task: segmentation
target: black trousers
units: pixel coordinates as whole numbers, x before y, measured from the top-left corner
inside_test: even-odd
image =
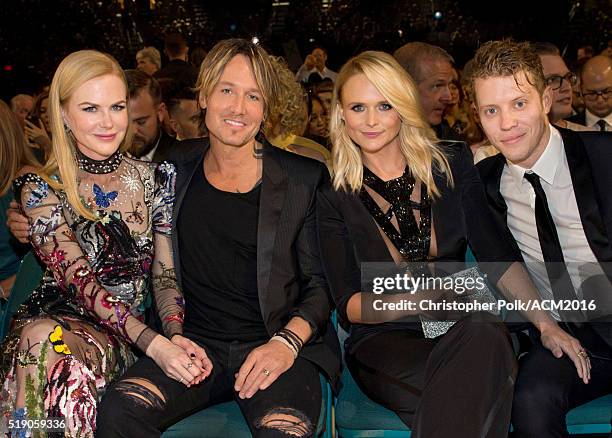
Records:
[[[374,335],[358,345],[353,353],[347,356],[347,365],[363,391],[373,400],[396,412],[403,422],[413,429],[413,436],[417,438],[480,437],[508,437],[516,365],[507,330],[496,317],[487,313],[475,313],[459,321],[443,336],[433,339],[426,339],[418,332],[406,330],[389,331]]]
[[[604,395],[612,393],[612,361],[591,357],[591,380],[587,385],[582,382],[572,361],[565,355],[557,359],[540,343],[538,339],[527,353],[520,358],[512,414],[512,421],[515,432],[514,436],[518,438],[537,438],[568,437],[565,417],[569,410]]]
[[[266,390],[259,391],[249,399],[240,399],[234,389],[235,376],[250,351],[265,342],[229,343],[213,340],[198,341],[205,349],[213,364],[213,371],[207,379],[198,385],[189,388],[166,375],[149,357],[143,357],[120,378],[109,387],[98,408],[96,437],[159,437],[163,430],[191,414],[214,404],[232,400],[237,401],[254,437],[288,437],[284,432],[262,425],[262,419],[268,414],[286,414],[300,419],[308,432],[307,436],[314,434],[321,409],[322,395],[318,368],[310,362],[298,356],[292,367],[284,373]],[[163,398],[156,397],[153,393],[133,384],[134,379],[143,379],[156,388]]]

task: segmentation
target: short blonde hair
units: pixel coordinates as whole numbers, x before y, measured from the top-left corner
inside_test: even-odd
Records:
[[[241,55],[247,58],[251,65],[258,86],[264,101],[264,120],[268,119],[273,108],[277,108],[281,87],[274,67],[267,52],[260,46],[244,39],[227,39],[216,44],[207,55],[201,64],[197,82],[195,87],[200,97],[208,97],[219,81],[225,67],[235,56]]]
[[[341,69],[336,80],[333,95],[330,122],[330,132],[332,143],[332,156],[334,175],[334,188],[360,191],[363,181],[363,166],[360,148],[350,137],[341,116],[342,96],[342,88],[351,77],[363,73],[394,109],[402,121],[399,136],[401,151],[414,178],[426,185],[428,194],[432,196],[438,196],[440,192],[433,178],[434,170],[445,174],[449,184],[453,184],[452,176],[447,158],[437,145],[437,138],[420,109],[418,91],[414,82],[401,65],[389,54],[376,51],[366,51],[349,60]]]
[[[126,102],[128,98],[128,86],[122,69],[117,61],[110,55],[92,50],[82,50],[70,54],[62,60],[54,75],[49,92],[49,118],[52,135],[52,149],[50,157],[42,170],[42,177],[55,189],[64,190],[69,202],[78,214],[92,220],[96,218],[93,212],[82,203],[78,192],[77,177],[78,167],[76,159],[76,152],[77,146],[65,128],[62,110],[77,89],[83,84],[91,79],[110,74],[118,76],[125,85],[126,95]],[[119,148],[121,152],[127,150],[132,141],[132,131],[130,125]],[[59,172],[60,182],[50,177]]]
[[[26,143],[23,131],[14,113],[4,101],[0,100],[0,196],[5,195],[11,187],[12,181],[22,167],[28,165],[38,165],[35,160],[29,146]]]
[[[513,76],[517,82],[517,76],[520,72],[524,73],[527,81],[536,88],[541,97],[547,86],[543,71],[541,60],[533,45],[528,42],[516,42],[511,39],[503,39],[505,40],[490,41],[480,46],[473,59],[469,76],[470,85],[469,89],[472,94],[472,101],[477,104],[474,88],[474,80],[479,79],[486,79],[490,77],[500,77]]]
[[[161,69],[161,55],[158,49],[152,46],[149,46],[144,48],[137,52],[136,56],[137,60],[140,57],[144,58],[148,60],[152,63],[156,65],[158,70]]]

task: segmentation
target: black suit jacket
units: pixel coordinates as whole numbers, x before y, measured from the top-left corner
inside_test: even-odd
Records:
[[[445,177],[438,172],[434,172],[434,179],[442,195],[432,203],[432,221],[434,225],[437,243],[437,262],[464,262],[468,243],[477,260],[483,262],[496,262],[482,265],[491,283],[495,284],[510,264],[520,258],[511,243],[512,237],[506,227],[499,225],[488,206],[483,188],[470,151],[464,143],[443,142],[442,146],[449,160],[454,181],[454,188],[448,185]],[[374,219],[362,203],[358,194],[345,191],[335,191],[328,181],[321,191],[318,201],[319,236],[325,270],[340,317],[345,327],[350,324],[345,309],[351,296],[361,290],[361,263],[374,262],[394,262]],[[369,334],[393,326],[386,324],[375,327],[356,324],[352,328],[352,336],[356,340]]]
[[[161,127],[160,132],[161,137],[158,144],[154,154],[152,158],[152,162],[156,163],[160,163],[165,160],[168,160],[170,156],[176,157],[176,152],[173,152],[173,149],[180,147],[180,142],[166,133]]]
[[[581,132],[557,128],[561,134],[580,216],[588,243],[598,261],[602,263],[602,267],[608,278],[612,282],[612,216],[612,133],[602,132]],[[500,179],[507,160],[499,154],[480,161],[477,166],[486,189],[487,199],[500,223],[506,224],[507,206],[500,192]],[[598,326],[598,330],[606,333],[599,333],[612,346],[612,324]],[[515,249],[519,249],[514,241]]]
[[[586,126],[586,115],[585,110],[581,112],[576,114],[566,119],[569,121],[581,125]]]
[[[299,316],[308,321],[315,330],[312,340],[301,350],[300,355],[318,365],[334,383],[337,379],[340,371],[340,352],[336,333],[330,321],[331,303],[326,280],[321,266],[316,232],[315,203],[317,190],[328,174],[326,167],[316,161],[283,151],[270,145],[266,141],[263,152],[263,169],[257,239],[257,281],[260,305],[264,322],[269,334],[273,334],[281,328],[294,316]],[[185,193],[194,174],[209,146],[208,138],[182,141],[181,148],[167,158],[175,162],[177,168],[176,197],[173,215],[173,224],[177,223]],[[181,285],[180,252],[178,231],[174,226],[172,235],[175,264],[178,280]]]

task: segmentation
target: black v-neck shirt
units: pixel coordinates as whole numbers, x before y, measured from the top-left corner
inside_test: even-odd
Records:
[[[198,338],[204,337],[228,341],[247,342],[269,338],[263,321],[259,300],[257,284],[257,233],[261,183],[246,193],[225,192],[214,187],[206,179],[201,161],[187,189],[177,221],[181,266],[182,287],[186,303],[185,310],[184,333],[188,336]]]

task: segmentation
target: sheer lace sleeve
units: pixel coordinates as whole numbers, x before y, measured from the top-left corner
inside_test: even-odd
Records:
[[[155,193],[153,205],[153,227],[155,251],[155,257],[152,270],[153,276],[153,290],[160,318],[162,322],[165,335],[169,338],[176,334],[182,334],[184,307],[184,300],[178,286],[174,265],[171,236],[172,226],[172,215],[175,196],[175,189],[176,171],[174,165],[164,161],[157,167],[155,177]]]
[[[124,303],[108,292],[98,281],[73,231],[69,226],[64,215],[64,209],[58,196],[43,179],[33,174],[26,174],[15,181],[15,198],[20,202],[22,211],[30,221],[30,238],[34,249],[53,275],[62,291],[67,294],[68,300],[75,300],[77,305],[83,308],[102,325],[145,352],[151,341],[157,334],[146,326],[139,317],[134,316],[128,303]]]

